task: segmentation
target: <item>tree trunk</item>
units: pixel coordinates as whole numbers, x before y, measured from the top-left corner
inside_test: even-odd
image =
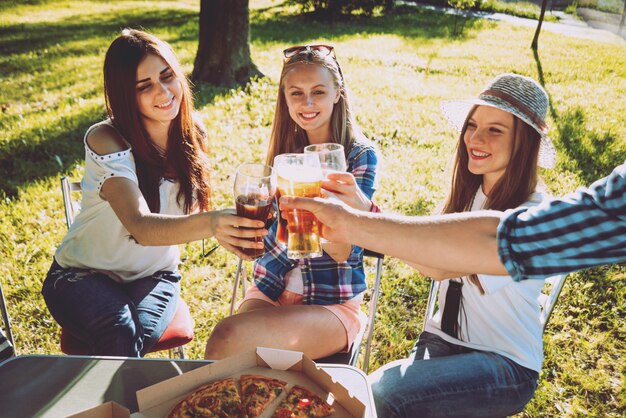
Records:
[[[533,40],[531,44],[531,48],[536,51],[538,47],[538,40],[541,28],[543,22],[548,0],[543,0],[542,3],[540,15],[538,23],[535,34]]]
[[[263,76],[250,58],[249,37],[249,15],[248,0],[201,0],[200,6],[199,29],[199,42],[193,70],[191,80],[195,82],[205,82],[210,84],[230,87],[247,82],[254,76]]]

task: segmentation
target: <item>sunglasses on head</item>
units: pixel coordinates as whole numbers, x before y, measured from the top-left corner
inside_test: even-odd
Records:
[[[310,52],[308,53],[317,52],[322,57],[326,57],[332,53],[334,57],[334,47],[329,45],[323,45],[309,45],[293,46],[286,49],[283,52],[284,61],[287,62],[295,56],[302,52]]]

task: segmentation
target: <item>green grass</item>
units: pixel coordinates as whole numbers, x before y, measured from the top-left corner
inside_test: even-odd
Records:
[[[538,20],[541,12],[541,4],[536,1],[508,0],[476,0],[475,5],[469,8],[469,10],[493,13],[501,13],[524,18]],[[451,5],[452,1],[442,0],[419,0],[415,3],[424,3],[446,8],[450,9],[454,6]],[[549,7],[544,16],[544,21],[554,22],[558,21],[558,17],[550,13],[551,9]]]
[[[321,40],[334,44],[352,92],[358,120],[368,136],[376,141],[384,157],[376,200],[386,211],[417,215],[429,213],[446,194],[448,162],[456,139],[454,131],[446,124],[439,108],[441,100],[474,96],[495,74],[511,71],[541,79],[552,100],[549,121],[558,153],[558,168],[541,173],[553,194],[562,195],[607,174],[626,157],[626,44],[610,38],[603,42],[573,38],[542,31],[539,56],[535,57],[529,47],[535,29],[473,19],[462,19],[462,34],[454,35],[454,17],[417,10],[385,17],[359,18],[337,24],[310,23],[282,8],[278,1],[251,1],[251,49],[254,61],[265,75],[244,88],[228,89],[197,86],[196,103],[211,135],[215,207],[231,206],[232,169],[242,161],[263,160],[269,136],[281,64],[280,52],[285,46]],[[3,2],[0,11],[0,185],[0,279],[6,292],[19,354],[59,353],[59,328],[49,314],[39,292],[54,250],[65,233],[59,179],[62,174],[80,178],[83,161],[82,137],[86,128],[104,115],[101,66],[105,49],[123,26],[145,27],[173,44],[187,72],[191,71],[197,46],[197,1],[34,1],[13,5]],[[626,267],[612,266],[570,275],[545,336],[546,357],[538,391],[521,417],[579,416],[616,417],[626,414],[625,362],[626,354]],[[386,259],[370,369],[406,355],[420,330],[429,282],[396,259]],[[202,358],[205,342],[214,325],[227,314],[230,290],[237,258],[221,249],[208,258],[201,258],[199,242],[182,246],[184,259],[182,290],[196,321],[196,339],[187,347],[190,358]]]
[[[617,0],[580,0],[576,3],[578,7],[585,7],[594,9],[605,12],[617,14],[621,14],[623,10],[624,6],[623,1]]]
[[[485,11],[508,14],[521,17],[538,20],[541,12],[541,6],[535,2],[529,1],[514,1],[514,2],[498,0],[484,0],[480,6],[480,10]],[[544,21],[550,22],[554,22],[558,21],[558,18],[550,13],[551,9],[549,7],[544,15]]]

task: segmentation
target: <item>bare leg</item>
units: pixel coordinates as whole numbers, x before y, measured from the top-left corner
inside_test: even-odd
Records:
[[[292,305],[275,307],[266,302],[258,300],[250,300],[243,304],[240,313],[223,319],[214,329],[207,343],[205,354],[206,359],[218,360],[228,356],[252,350],[259,346],[300,351],[312,359],[319,358],[338,352],[347,345],[347,338],[344,326],[334,314],[321,306],[309,305]]]
[[[237,311],[238,314],[249,311],[260,309],[272,308],[276,306],[264,300],[258,299],[248,299],[241,304]]]

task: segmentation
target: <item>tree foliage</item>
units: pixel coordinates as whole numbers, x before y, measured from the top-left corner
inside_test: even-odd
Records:
[[[368,16],[379,10],[389,10],[393,8],[394,0],[288,0],[289,4],[294,4],[299,6],[302,12],[312,12],[320,16],[329,18],[333,20],[343,16],[351,14],[355,12],[361,12]]]

